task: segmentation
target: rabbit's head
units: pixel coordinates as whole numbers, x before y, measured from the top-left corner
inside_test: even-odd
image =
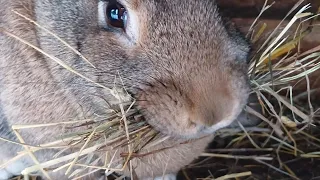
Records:
[[[79,0],[75,1],[65,0],[42,0],[35,3],[35,12],[38,23],[53,31],[72,46],[81,52],[96,68],[92,68],[70,50],[50,35],[39,30],[38,35],[40,44],[43,49],[72,65],[95,81],[109,87],[114,86],[114,76],[119,74],[128,92],[137,100],[136,107],[151,125],[163,133],[176,137],[192,138],[213,132],[218,129],[228,125],[238,116],[247,100],[249,87],[247,77],[247,56],[249,47],[245,40],[232,28],[227,27],[220,18],[214,0],[94,0]],[[81,84],[80,80],[60,68],[51,68],[54,77],[67,84]],[[77,91],[73,92],[81,97],[92,92],[103,95],[101,88],[89,86],[83,87],[79,86]],[[92,108],[99,109],[100,104],[92,101]],[[52,67],[58,67],[53,62]]]

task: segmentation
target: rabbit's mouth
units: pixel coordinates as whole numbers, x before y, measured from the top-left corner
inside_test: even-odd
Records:
[[[200,123],[195,123],[195,120],[192,120],[186,115],[171,117],[165,113],[161,115],[158,114],[151,117],[146,110],[140,110],[144,118],[151,126],[163,134],[165,134],[175,138],[190,139],[200,138],[211,134],[222,128],[229,126],[237,117],[241,112],[243,106],[239,105],[234,105],[234,109],[230,110],[230,114],[218,122],[211,125],[207,125],[200,122],[202,121],[196,121]]]

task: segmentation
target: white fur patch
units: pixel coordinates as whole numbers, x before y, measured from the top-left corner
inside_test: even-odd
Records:
[[[23,162],[19,161],[17,161],[15,162],[10,164],[3,169],[0,169],[0,180],[6,180],[12,177],[12,176],[16,176],[21,174],[21,173],[26,167],[26,166]]]
[[[167,174],[163,176],[159,176],[155,178],[148,178],[142,180],[176,180],[177,179],[175,174]]]
[[[26,168],[26,166],[23,162],[19,161],[17,161],[15,162],[10,164],[5,168],[6,170],[7,171],[14,175],[20,175],[22,171]]]
[[[172,174],[168,174],[163,176],[157,177],[153,180],[176,180],[176,175]]]
[[[99,25],[105,27],[107,26],[105,17],[106,13],[106,4],[107,6],[106,2],[102,1],[99,1],[98,6],[98,21]]]
[[[0,169],[0,180],[7,180],[13,176],[14,175],[10,173],[4,169]]]
[[[132,41],[136,42],[139,38],[139,20],[137,14],[133,11],[135,10],[129,9],[128,10],[128,21],[126,29],[126,32],[130,39]]]

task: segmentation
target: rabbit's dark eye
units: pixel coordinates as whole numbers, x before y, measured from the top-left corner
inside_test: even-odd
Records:
[[[121,29],[125,30],[127,19],[127,11],[122,5],[117,2],[111,2],[113,3],[109,3],[106,8],[106,16],[107,20],[106,21],[109,27],[121,28]]]

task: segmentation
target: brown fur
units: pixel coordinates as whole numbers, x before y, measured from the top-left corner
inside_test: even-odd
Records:
[[[130,2],[129,12],[139,19],[135,23],[138,33],[128,37],[121,33],[105,30],[98,24],[97,15],[98,2],[90,0],[18,0],[12,1],[0,0],[0,27],[40,47],[46,52],[57,57],[92,79],[108,87],[112,87],[114,83],[114,76],[120,74],[128,91],[138,100],[137,106],[150,124],[163,133],[171,135],[172,139],[168,140],[154,148],[159,148],[182,141],[209,135],[205,138],[196,140],[189,144],[180,145],[175,148],[134,161],[138,178],[161,176],[166,166],[167,173],[175,173],[198,156],[212,139],[211,135],[215,130],[228,125],[238,116],[246,102],[248,90],[246,57],[249,49],[245,41],[227,29],[221,21],[213,0],[146,0],[122,1],[125,7]],[[15,140],[8,127],[14,124],[38,124],[98,117],[108,105],[100,96],[109,101],[113,100],[109,93],[74,75],[33,49],[3,34],[0,34],[0,62],[1,66],[0,77],[0,136]],[[56,126],[32,131],[25,130],[22,134],[27,143],[36,145],[50,140],[67,131]],[[54,32],[89,59],[97,68],[93,68],[54,38],[36,27],[26,20],[12,13],[13,9],[35,20],[46,28]],[[0,164],[13,157],[22,148],[11,144],[0,142],[2,149],[0,155]],[[52,156],[55,151],[37,153],[38,160],[44,161]],[[61,174],[53,174],[54,179],[67,179]],[[23,160],[25,166],[31,165],[32,161],[27,158]]]

